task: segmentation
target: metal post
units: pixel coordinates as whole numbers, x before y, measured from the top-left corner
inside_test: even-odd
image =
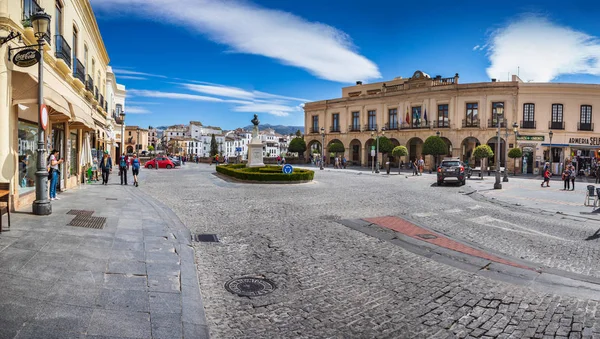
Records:
[[[41,56],[38,69],[38,140],[37,159],[36,163],[37,167],[36,176],[36,199],[32,205],[32,212],[36,215],[50,215],[52,212],[52,206],[48,196],[48,173],[46,169],[46,158],[45,133],[40,120],[40,114],[41,108],[44,102],[43,95],[43,78],[44,56],[44,51],[43,47],[45,41],[42,36],[38,39],[39,49]]]
[[[507,168],[508,150],[508,146],[506,143],[507,143],[509,134],[508,129],[508,124],[506,124],[505,128],[505,167],[504,176],[502,181],[504,182],[508,182],[509,181],[507,173]]]
[[[380,132],[377,132],[377,137],[376,141],[377,147],[376,145],[377,151],[376,149],[376,154],[375,158],[377,162],[375,170],[375,173],[380,173],[379,168],[379,135],[378,133]]]
[[[325,136],[323,128],[322,131],[322,139],[320,159],[320,170],[322,170],[324,169],[323,165],[324,159],[324,144]]]
[[[502,185],[500,181],[500,145],[501,135],[500,137],[501,129],[501,117],[498,113],[497,116],[497,130],[498,128],[497,134],[496,157],[496,171],[494,189],[502,189]]]
[[[550,148],[549,152],[550,164],[550,171],[551,175],[553,171],[553,166],[552,168],[553,163],[552,148],[552,142],[553,132],[551,131],[549,132]]]

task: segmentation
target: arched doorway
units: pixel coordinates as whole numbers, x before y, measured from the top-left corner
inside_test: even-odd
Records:
[[[311,140],[307,146],[307,149],[309,153],[309,159],[311,159],[314,163],[315,154],[318,158],[322,153],[322,151],[321,142],[320,142],[316,140]]]
[[[476,166],[475,161],[475,160],[472,156],[473,152],[476,147],[480,145],[480,143],[478,139],[474,137],[466,137],[461,143],[461,160],[469,165],[469,166],[474,167]]]
[[[423,143],[422,139],[418,138],[419,137],[415,137],[410,139],[407,143],[407,147],[409,155],[409,159],[412,163],[413,162],[422,154],[422,149]]]
[[[350,143],[350,159],[349,159],[352,163],[354,165],[360,165],[361,163],[361,142],[357,139],[353,139]]]
[[[345,150],[340,152],[330,152],[329,149],[332,144],[337,143],[342,145],[343,147],[344,145],[341,141],[337,139],[334,139],[330,141],[327,146],[327,153],[329,154],[328,159],[329,157],[329,162],[330,164],[334,164],[335,162],[335,157],[338,156],[344,156]]]
[[[494,166],[496,165],[497,153],[496,147],[497,141],[497,137],[493,137],[488,140],[487,144],[492,150],[494,154],[494,156],[488,159],[488,162],[489,166]],[[500,141],[500,152],[499,156],[500,162],[500,167],[505,167],[506,148],[505,142],[503,138],[501,138]]]
[[[133,152],[133,147],[131,146],[127,146],[127,154],[132,154]]]
[[[365,154],[366,158],[364,163],[369,167],[373,166],[372,165],[372,161],[373,161],[375,157],[371,156],[371,152],[372,146],[377,146],[375,145],[375,141],[374,139],[370,139],[366,141],[365,146]]]
[[[398,165],[401,160],[402,159],[395,159],[392,154],[391,151],[388,155],[388,161],[390,162],[390,166],[393,167],[398,167]],[[395,149],[395,147],[400,146],[400,142],[398,140],[394,138],[390,138],[390,139]]]
[[[441,139],[445,142],[446,146],[447,153],[444,155],[440,156],[440,160],[441,159],[445,157],[452,157],[452,145],[451,141],[447,138],[445,137],[441,137]]]

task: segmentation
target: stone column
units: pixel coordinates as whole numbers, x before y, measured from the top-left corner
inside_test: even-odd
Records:
[[[14,135],[14,131],[17,129],[15,125],[16,121],[12,116],[13,112],[11,106],[12,97],[10,79],[10,72],[7,63],[8,44],[4,44],[0,49],[0,170],[0,181],[5,182],[11,182],[15,174],[15,165],[14,152],[11,140]],[[11,184],[11,190],[13,188]]]

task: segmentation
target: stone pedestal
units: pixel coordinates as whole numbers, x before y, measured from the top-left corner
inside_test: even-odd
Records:
[[[254,139],[248,145],[248,158],[247,167],[264,167],[265,165],[263,162],[263,153],[262,155],[263,148],[262,141]]]

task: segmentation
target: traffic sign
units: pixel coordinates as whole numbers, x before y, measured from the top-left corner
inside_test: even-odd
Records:
[[[282,167],[282,172],[285,174],[292,174],[293,170],[293,167],[289,164],[287,164]]]
[[[373,158],[376,154],[376,152],[373,148],[371,151],[371,155]]]
[[[371,150],[374,151],[376,148],[376,146],[371,146]]]
[[[46,130],[48,125],[48,112],[47,108],[45,104],[42,104],[40,107],[39,117],[41,125],[43,130]]]

